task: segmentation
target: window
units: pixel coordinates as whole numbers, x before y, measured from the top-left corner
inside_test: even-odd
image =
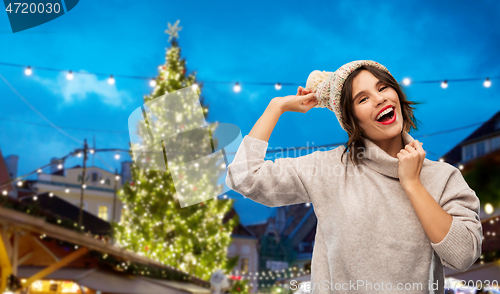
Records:
[[[96,182],[98,181],[98,177],[99,177],[98,173],[94,172],[92,173],[91,174],[91,180],[92,182]]]
[[[473,154],[474,149],[472,148],[475,146],[471,145],[468,145],[463,147],[464,149],[464,159],[465,161],[473,158],[474,157]]]
[[[106,221],[108,221],[109,217],[108,216],[108,206],[102,205],[101,204],[98,208],[98,217]]]
[[[476,151],[477,157],[481,156],[485,154],[485,142],[483,141],[479,141],[481,142],[476,143]]]
[[[491,139],[491,141],[490,146],[491,146],[490,150],[492,151],[497,149],[500,148],[500,137],[495,137]]]
[[[247,258],[241,258],[241,273],[244,274],[248,274],[249,268],[249,259]]]

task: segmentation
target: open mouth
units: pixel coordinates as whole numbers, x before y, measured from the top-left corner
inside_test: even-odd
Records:
[[[384,124],[392,123],[395,117],[395,114],[394,107],[392,107],[384,111],[382,116],[378,117],[377,122]]]

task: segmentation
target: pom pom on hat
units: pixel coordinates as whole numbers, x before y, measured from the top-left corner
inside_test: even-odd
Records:
[[[371,60],[357,60],[345,64],[334,72],[331,72],[315,70],[309,74],[306,84],[306,88],[311,89],[315,92],[315,96],[318,100],[318,104],[314,108],[325,108],[325,107],[334,112],[342,128],[346,130],[341,121],[341,116],[340,101],[342,89],[346,79],[356,69],[364,65],[372,66],[383,70],[390,74],[387,68],[379,63]]]

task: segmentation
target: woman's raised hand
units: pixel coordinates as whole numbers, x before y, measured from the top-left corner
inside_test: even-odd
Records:
[[[306,89],[300,86],[299,87],[296,95],[291,95],[283,97],[278,97],[274,98],[281,108],[282,112],[290,111],[297,112],[305,113],[311,109],[318,104],[316,97],[314,97],[314,92],[310,89]]]

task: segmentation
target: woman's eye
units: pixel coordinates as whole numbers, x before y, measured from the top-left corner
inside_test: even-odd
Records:
[[[386,86],[384,87],[383,87],[379,90],[382,91],[384,90],[389,87]],[[364,101],[366,99],[368,99],[366,97],[362,99],[358,102],[360,103]]]

